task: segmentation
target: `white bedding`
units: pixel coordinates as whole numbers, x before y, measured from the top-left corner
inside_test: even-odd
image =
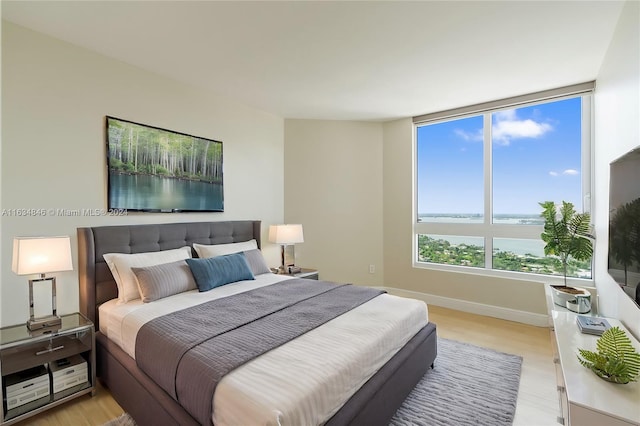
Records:
[[[213,422],[217,425],[310,425],[320,424],[327,420],[383,365],[428,322],[426,305],[420,301],[383,294],[280,347],[266,353],[225,376],[218,385],[215,392]],[[142,325],[155,317],[201,303],[274,283],[289,278],[272,274],[256,275],[256,280],[240,282],[223,286],[207,292],[190,291],[149,303],[138,300],[119,305],[113,300],[100,306],[100,330],[135,359],[135,336]]]

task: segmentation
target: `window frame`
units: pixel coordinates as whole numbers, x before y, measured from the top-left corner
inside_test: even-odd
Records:
[[[564,282],[562,276],[548,275],[493,269],[493,238],[535,239],[539,240],[543,229],[543,225],[493,224],[492,165],[492,114],[504,110],[536,105],[578,97],[582,97],[581,137],[581,152],[582,206],[583,212],[591,212],[593,205],[592,196],[594,183],[592,178],[593,162],[593,96],[595,81],[576,85],[451,110],[419,116],[413,118],[412,151],[413,200],[412,211],[412,268],[466,273],[471,274],[506,278],[518,280],[543,281],[553,284]],[[480,224],[418,222],[418,199],[417,133],[420,126],[468,118],[474,116],[483,116],[483,149],[484,221]],[[485,262],[484,268],[423,262],[418,260],[418,236],[422,234],[480,237],[484,238]],[[567,277],[567,282],[576,285],[592,285],[595,275],[595,247],[592,259],[591,278],[587,279],[583,278]]]

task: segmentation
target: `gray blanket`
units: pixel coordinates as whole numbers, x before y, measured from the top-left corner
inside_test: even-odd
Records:
[[[211,424],[212,402],[216,386],[224,375],[254,358],[303,334],[379,295],[384,291],[363,287],[312,280],[297,279],[285,281],[261,288],[209,302],[151,320],[139,330],[136,341],[136,361],[139,367],[176,400],[201,424]]]

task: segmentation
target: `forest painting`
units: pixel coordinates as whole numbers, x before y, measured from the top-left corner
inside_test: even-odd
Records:
[[[108,208],[160,212],[215,211],[223,211],[223,194],[222,142],[193,136],[128,121],[107,116],[108,184]]]

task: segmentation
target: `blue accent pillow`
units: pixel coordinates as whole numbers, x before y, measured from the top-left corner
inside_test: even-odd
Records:
[[[254,280],[255,278],[249,266],[244,254],[241,252],[233,254],[202,259],[196,258],[186,259],[187,262],[195,279],[198,288],[200,292],[208,291],[216,287],[243,280]]]

